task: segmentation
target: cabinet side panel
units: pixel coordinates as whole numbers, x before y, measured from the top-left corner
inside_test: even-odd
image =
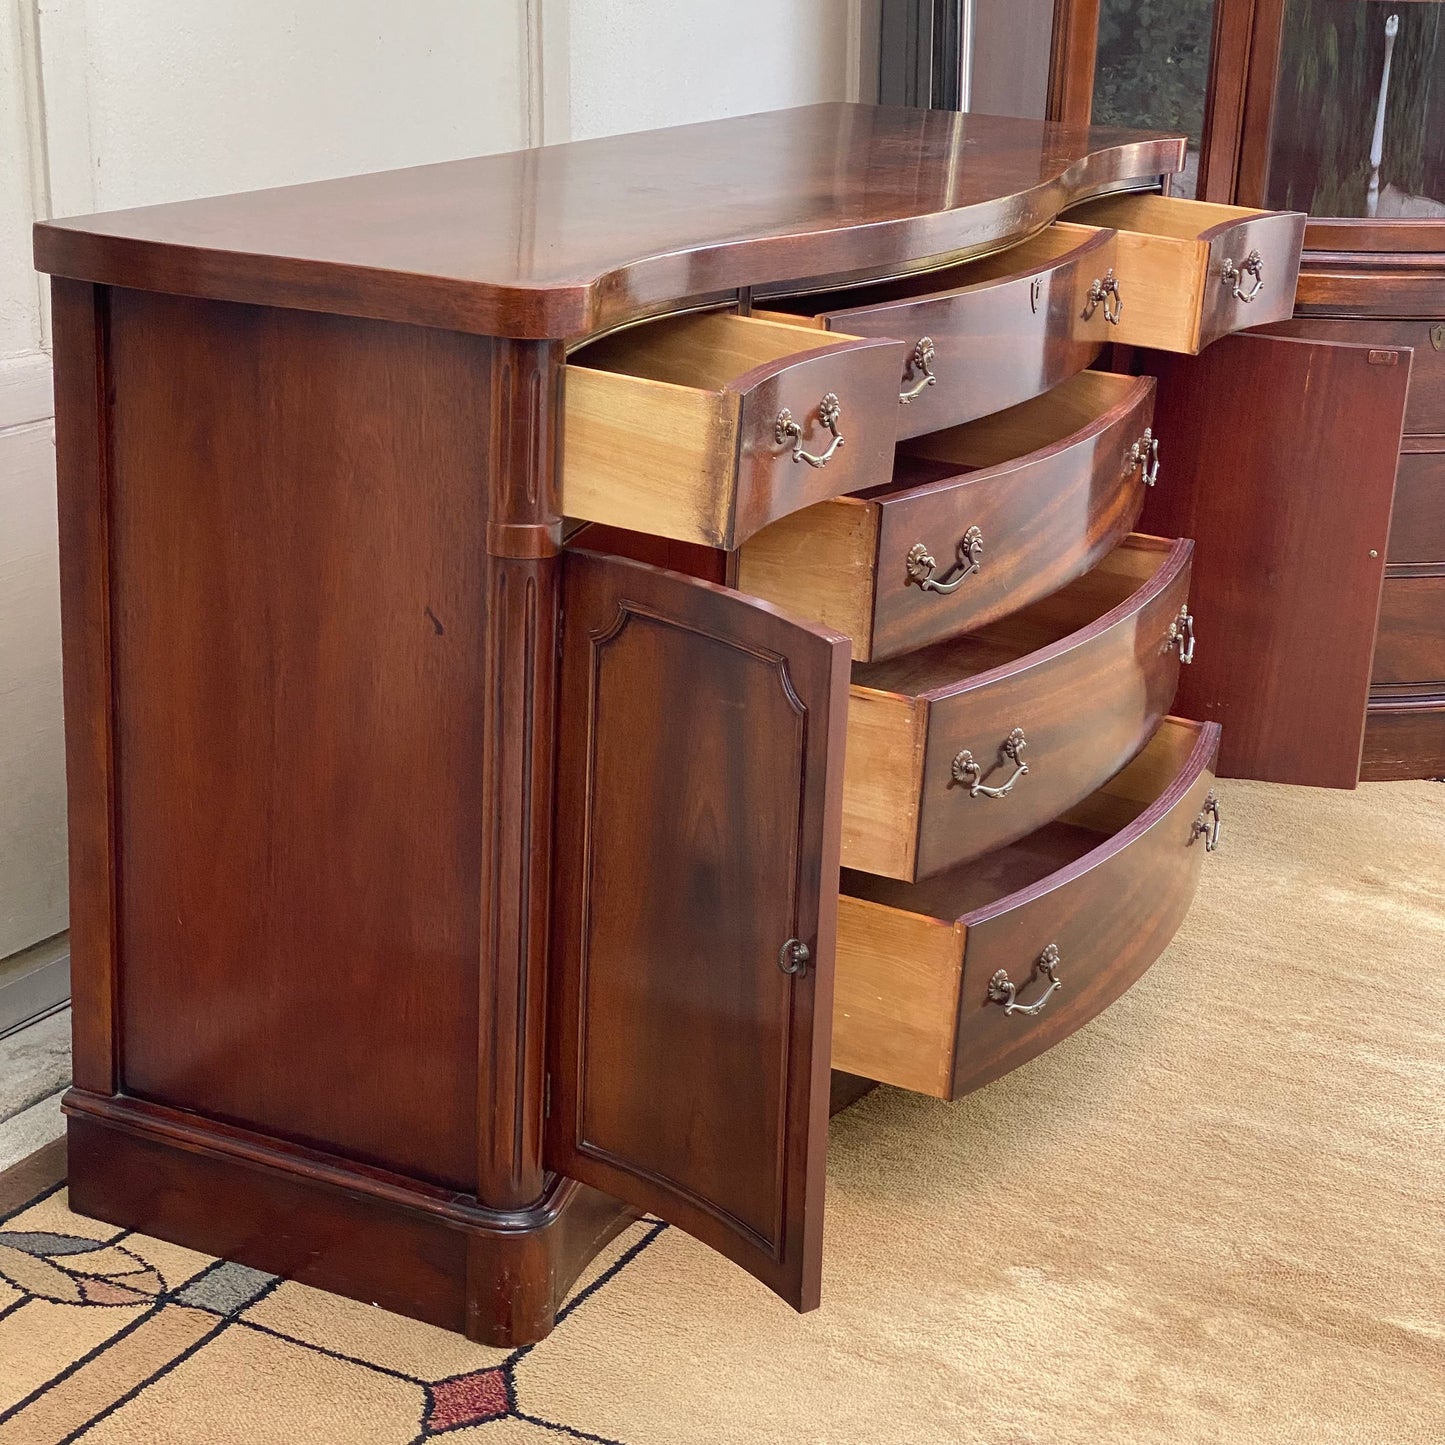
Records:
[[[113,681],[116,733],[121,1071],[124,1091],[450,1186],[474,1189],[485,506],[489,342],[459,335],[354,319],[115,291],[110,325]]]

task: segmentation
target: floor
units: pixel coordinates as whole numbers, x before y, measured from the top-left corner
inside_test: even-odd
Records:
[[[0,1170],[6,1169],[63,1133],[60,1098],[70,1081],[70,1009],[64,1008],[0,1038]]]
[[[11,1175],[0,1175],[0,1441],[7,1445],[420,1445],[444,1434],[458,1445],[774,1445],[1361,1445],[1442,1445],[1445,1426],[1445,969],[1445,788],[1433,783],[1370,784],[1354,794],[1223,781],[1224,843],[1204,864],[1199,895],[1179,937],[1139,984],[1090,1025],[1023,1068],[953,1105],[883,1088],[832,1121],[822,1309],[801,1318],[682,1231],[643,1220],[592,1265],[553,1336],[535,1347],[508,1352],[70,1213],[58,1147],[7,1196]]]

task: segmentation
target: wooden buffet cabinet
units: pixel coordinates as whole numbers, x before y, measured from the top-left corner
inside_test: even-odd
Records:
[[[1189,534],[1137,530],[1179,461],[1149,375],[1102,369],[1111,342],[1208,357],[1230,331],[1290,316],[1304,219],[1151,194],[1183,160],[1179,139],[913,110],[832,105],[38,226],[35,250],[54,287],[75,999],[75,1086],[66,1099],[74,1208],[502,1344],[540,1338],[577,1271],[638,1210],[654,1211],[727,1254],[800,1309],[818,1304],[830,1070],[953,1099],[1018,1065],[1092,1018],[1149,967],[1178,927],[1218,831],[1216,722],[1170,716],[1195,645]]]

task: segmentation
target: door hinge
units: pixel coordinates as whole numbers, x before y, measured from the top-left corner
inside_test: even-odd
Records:
[[[544,1077],[543,1103],[544,1107],[544,1118],[551,1118],[552,1077],[549,1071]]]

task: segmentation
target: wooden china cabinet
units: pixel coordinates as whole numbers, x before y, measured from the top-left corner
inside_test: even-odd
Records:
[[[1185,144],[1157,134],[884,107],[833,105],[37,226],[36,257],[53,279],[72,893],[75,1085],[65,1099],[74,1208],[505,1345],[544,1336],[571,1280],[635,1211],[652,1210],[725,1253],[801,1310],[819,1303],[830,1071],[952,1099],[1023,1063],[1095,1016],[1154,962],[1179,925],[1220,833],[1218,718],[1177,703],[1180,678],[1214,666],[1253,669],[1323,593],[1377,584],[1386,515],[1321,538],[1316,594],[1279,597],[1256,635],[1226,597],[1219,623],[1199,603],[1193,533],[1140,525],[1187,481],[1234,503],[1242,554],[1266,569],[1290,524],[1281,508],[1250,514],[1240,481],[1269,465],[1277,387],[1312,366],[1322,498],[1346,485],[1327,447],[1337,395],[1404,391],[1403,351],[1268,337],[1241,373],[1238,331],[1291,316],[1304,216],[1162,196]],[[1162,381],[1193,358],[1189,408],[1164,405]],[[1227,418],[1232,452],[1200,418]]]

